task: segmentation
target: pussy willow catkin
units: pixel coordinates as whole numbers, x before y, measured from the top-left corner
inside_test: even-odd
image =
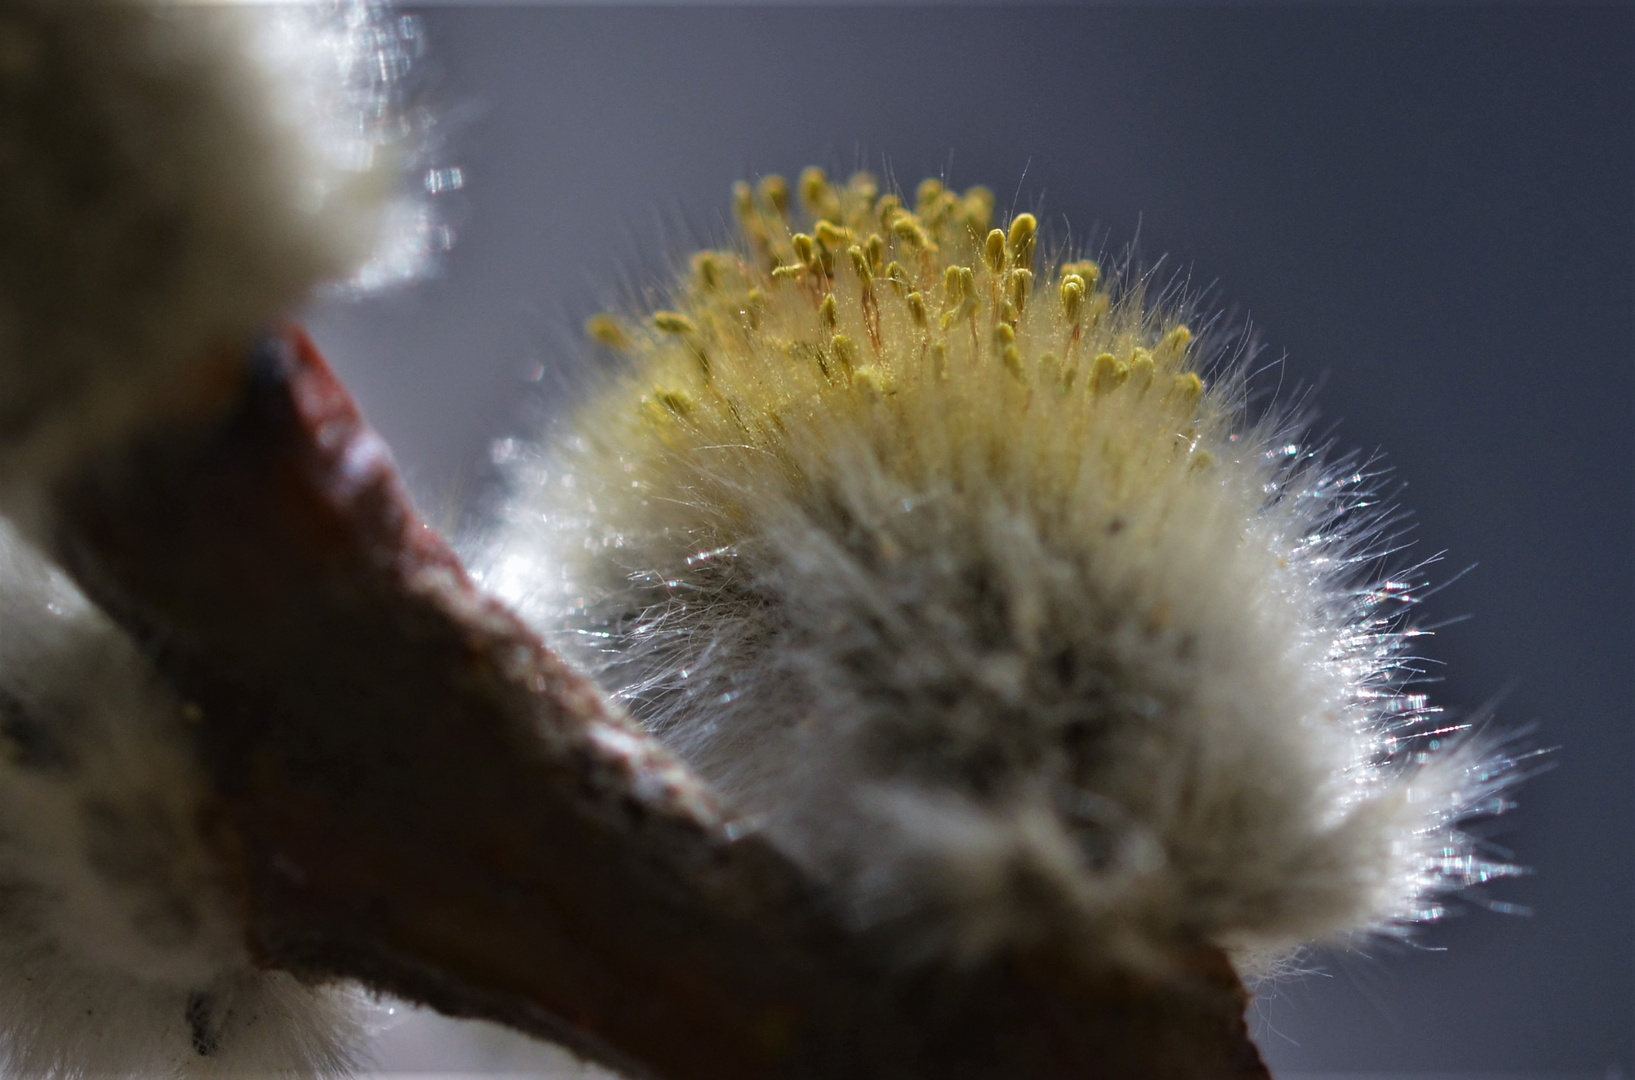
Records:
[[[661,310],[592,319],[589,335],[623,362],[539,449],[510,444],[512,499],[481,560],[488,580],[720,788],[745,828],[761,829],[828,883],[859,925],[898,924],[912,951],[974,960],[1001,946],[1048,938],[1133,957],[1176,935],[1217,941],[1251,968],[1308,941],[1399,929],[1440,913],[1438,897],[1503,872],[1458,827],[1469,814],[1496,809],[1507,767],[1437,724],[1422,697],[1404,692],[1405,587],[1369,578],[1385,523],[1367,479],[1349,459],[1328,463],[1286,417],[1249,418],[1243,367],[1125,272],[1042,255],[1031,214],[995,222],[992,193],[923,182],[909,205],[863,173],[838,186],[813,168],[791,190],[777,177],[734,188],[738,241],[694,256]]]
[[[367,0],[285,5],[186,5],[153,0],[10,0],[0,5],[0,379],[0,749],[0,1074],[36,1077],[332,1077],[353,1069],[362,1037],[358,995],[265,969],[251,951],[241,868],[222,839],[219,798],[197,760],[191,730],[204,716],[168,689],[146,654],[32,545],[53,535],[53,493],[64,474],[234,384],[236,365],[255,336],[329,282],[367,288],[413,274],[437,246],[436,218],[426,207],[429,120],[413,107],[405,82],[422,43],[417,24]]]

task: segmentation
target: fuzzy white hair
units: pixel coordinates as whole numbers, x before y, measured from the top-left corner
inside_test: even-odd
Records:
[[[191,1077],[246,1075],[330,1076],[343,1073],[354,1059],[360,1031],[349,991],[301,985],[290,975],[258,969],[248,955],[241,897],[232,889],[227,862],[210,841],[213,814],[208,787],[188,744],[189,709],[166,689],[133,644],[65,578],[0,521],[0,833],[0,1063],[16,1075]]]
[[[922,184],[913,213],[864,174],[839,187],[810,170],[799,186],[811,223],[804,232],[779,179],[736,192],[743,246],[699,255],[670,295],[674,310],[592,322],[591,335],[627,361],[542,447],[502,444],[513,481],[498,526],[475,547],[482,577],[714,783],[739,815],[829,882],[860,925],[899,924],[916,949],[972,959],[1015,941],[1067,938],[1138,963],[1152,943],[1182,935],[1218,942],[1251,969],[1304,943],[1400,929],[1439,913],[1438,897],[1502,872],[1458,826],[1468,815],[1497,808],[1507,764],[1437,726],[1422,697],[1406,692],[1404,588],[1369,577],[1385,525],[1369,480],[1350,458],[1327,462],[1287,418],[1248,419],[1242,366],[1180,324],[1178,307],[1150,302],[1140,280],[1087,262],[1035,266],[1033,217],[991,231],[992,195]]]
[[[368,288],[413,274],[440,239],[424,203],[403,180],[426,146],[426,118],[404,104],[403,77],[420,44],[416,25],[364,0],[282,5],[191,5],[125,0],[14,0],[0,9],[0,412],[0,491],[13,524],[0,522],[0,905],[0,1061],[19,1076],[336,1075],[350,1067],[359,1038],[353,991],[309,986],[253,964],[229,862],[211,841],[222,829],[186,732],[186,708],[166,689],[130,640],[18,536],[38,528],[39,497],[60,471],[195,396],[232,393],[243,348],[259,330],[329,282]]]
[[[318,284],[349,279],[368,286],[413,273],[440,236],[424,206],[401,181],[404,167],[417,164],[427,124],[417,112],[398,108],[402,78],[420,42],[414,24],[362,0],[288,4],[180,4],[130,0],[13,0],[0,11],[0,346],[0,482],[20,491],[157,410],[220,385],[211,363],[236,354],[257,330],[304,301]]]

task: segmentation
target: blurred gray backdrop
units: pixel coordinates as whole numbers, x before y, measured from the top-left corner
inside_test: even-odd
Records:
[[[582,360],[577,328],[587,314],[661,276],[676,257],[725,230],[731,181],[816,163],[841,173],[866,165],[911,186],[926,175],[992,186],[1003,207],[1036,211],[1057,233],[1117,250],[1132,241],[1257,326],[1288,383],[1319,384],[1318,404],[1344,445],[1385,450],[1417,519],[1415,556],[1449,553],[1433,572],[1442,581],[1474,567],[1423,606],[1421,618],[1445,625],[1427,647],[1446,675],[1430,692],[1458,716],[1496,704],[1497,722],[1554,751],[1551,770],[1524,785],[1519,808],[1488,831],[1534,873],[1485,894],[1533,913],[1498,914],[1474,905],[1410,943],[1311,958],[1316,973],[1263,990],[1253,1016],[1263,1050],[1279,1072],[1634,1075],[1635,788],[1632,536],[1635,322],[1635,15],[1629,7],[1342,7],[452,7],[421,10],[433,51],[427,90],[445,116],[447,163],[461,167],[464,190],[443,198],[460,238],[434,279],[389,297],[313,310],[314,333],[392,445],[430,516],[449,527],[474,510],[493,479],[486,448],[548,407],[559,372]],[[477,1071],[503,1059],[411,1021],[382,1038],[383,1069]]]

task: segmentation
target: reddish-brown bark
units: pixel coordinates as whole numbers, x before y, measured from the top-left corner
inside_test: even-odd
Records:
[[[198,745],[219,793],[221,848],[241,868],[253,945],[265,962],[316,978],[348,976],[458,1015],[483,1016],[559,1040],[605,1062],[668,1080],[1266,1077],[1242,1022],[1246,996],[1219,951],[1179,942],[1164,977],[1085,965],[1081,949],[1040,949],[973,969],[902,968],[886,941],[846,933],[818,889],[758,837],[730,839],[710,794],[661,748],[603,705],[593,687],[546,650],[511,613],[475,589],[449,547],[414,514],[386,451],[302,333],[288,329],[258,346],[241,395],[227,413],[166,427],[81,470],[56,493],[55,550],[88,591],[145,644],[199,719]]]

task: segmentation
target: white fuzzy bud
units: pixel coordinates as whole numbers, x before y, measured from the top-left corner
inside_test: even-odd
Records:
[[[401,81],[420,43],[415,25],[363,0],[285,5],[16,0],[0,11],[0,315],[0,487],[25,490],[88,450],[117,438],[144,417],[227,383],[248,337],[303,302],[323,283],[377,284],[412,274],[441,237],[424,209],[425,189],[412,196],[401,179],[425,142],[425,121],[399,106]]]

